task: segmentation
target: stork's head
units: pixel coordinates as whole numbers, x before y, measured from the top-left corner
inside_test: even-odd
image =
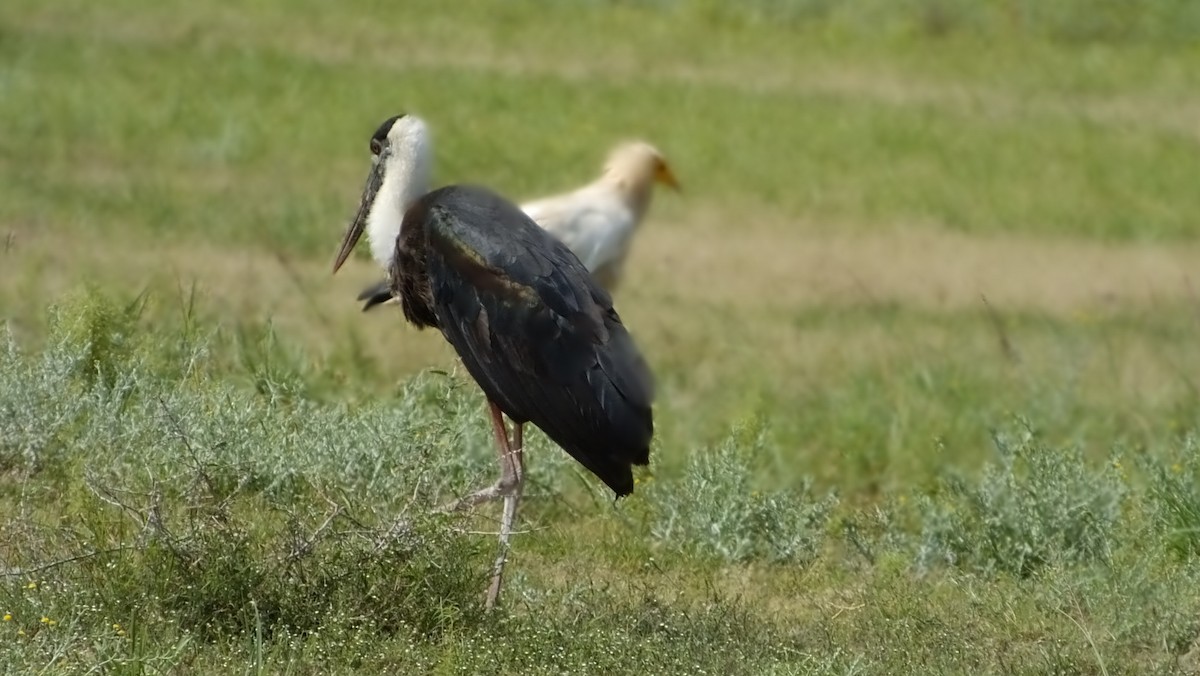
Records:
[[[648,190],[655,182],[663,184],[678,191],[680,186],[662,153],[654,146],[643,141],[634,141],[619,144],[610,153],[604,167],[605,178],[624,184],[626,188],[636,191]]]
[[[427,124],[418,116],[401,114],[390,118],[383,122],[371,137],[369,147],[372,157],[372,164],[356,215],[347,230],[333,267],[335,273],[348,257],[365,229],[367,233],[373,258],[386,269],[394,254],[396,241],[405,212],[414,201],[428,191],[432,164],[432,144]]]

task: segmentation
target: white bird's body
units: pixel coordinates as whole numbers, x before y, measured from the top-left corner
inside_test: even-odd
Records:
[[[643,216],[605,185],[590,185],[571,194],[520,205],[521,209],[542,227],[568,246],[603,287],[612,292],[620,278],[624,262],[630,251],[633,236]]]
[[[592,272],[625,254],[639,218],[632,209],[616,196],[590,186],[568,196],[521,204],[520,208],[542,227],[565,243]]]
[[[649,143],[635,141],[619,145],[611,151],[600,177],[575,191],[524,203],[519,206],[530,218],[565,244],[580,260],[601,286],[612,293],[622,279],[625,262],[630,252],[633,239],[649,207],[655,181],[679,190],[679,185],[661,153]],[[363,291],[358,298],[366,301],[363,311],[392,299],[386,282],[380,282]]]
[[[630,251],[633,238],[649,207],[655,182],[661,182],[678,190],[678,184],[663,156],[656,148],[646,142],[636,141],[618,145],[610,154],[599,179],[575,191],[561,195],[537,200],[520,205],[521,209],[542,227],[568,246],[601,284],[611,293],[621,279],[624,263]]]

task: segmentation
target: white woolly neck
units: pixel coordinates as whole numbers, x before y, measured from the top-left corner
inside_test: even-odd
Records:
[[[429,191],[431,178],[432,152],[427,128],[420,119],[411,116],[399,119],[388,134],[388,144],[378,161],[383,163],[383,181],[369,211],[366,230],[372,256],[384,269],[388,269],[395,254],[397,240],[406,211],[416,200]]]

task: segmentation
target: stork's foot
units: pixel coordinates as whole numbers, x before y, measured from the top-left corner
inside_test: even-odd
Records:
[[[516,478],[503,477],[494,484],[463,497],[445,504],[435,510],[436,513],[453,513],[472,508],[485,502],[489,502],[517,494],[519,482]]]

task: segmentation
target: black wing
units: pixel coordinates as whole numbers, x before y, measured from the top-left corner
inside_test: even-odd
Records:
[[[365,302],[362,308],[363,313],[369,310],[376,306],[392,301],[394,297],[391,288],[390,282],[387,278],[365,288],[357,297],[357,300]]]
[[[428,241],[427,273],[439,326],[485,394],[516,422],[532,422],[621,496],[633,491],[631,464],[647,464],[653,428],[651,405],[653,390],[651,373],[613,307],[608,293],[598,286],[575,255],[510,202],[483,188],[452,186],[428,194],[409,215],[422,221]]]

